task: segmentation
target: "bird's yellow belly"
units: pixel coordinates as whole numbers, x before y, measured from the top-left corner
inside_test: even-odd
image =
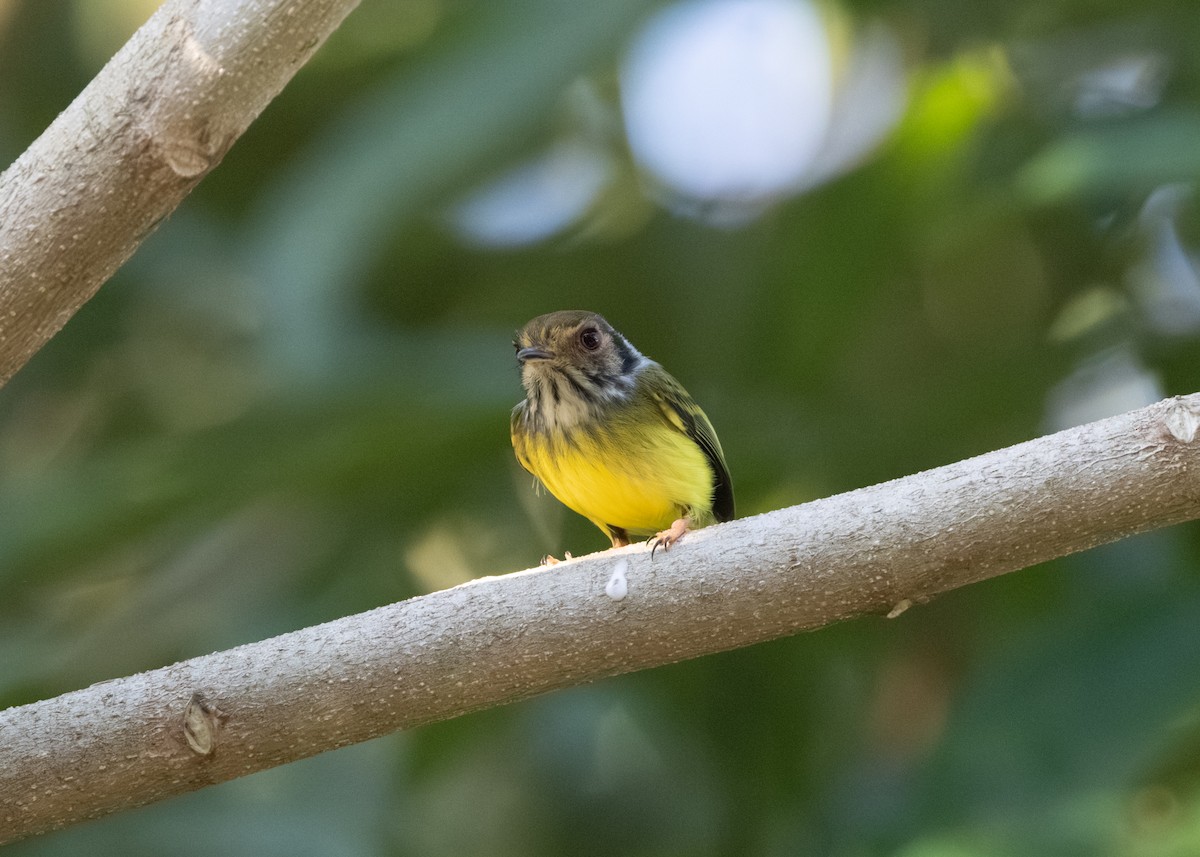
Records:
[[[562,503],[605,529],[606,525],[619,527],[632,534],[651,534],[667,528],[678,517],[690,513],[698,526],[711,522],[713,474],[703,453],[688,437],[664,425],[661,430],[641,433],[634,442],[617,443],[608,433],[580,434],[570,440],[539,435],[523,438],[517,451],[523,463]]]

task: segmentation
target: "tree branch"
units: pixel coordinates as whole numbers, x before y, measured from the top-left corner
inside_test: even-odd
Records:
[[[0,385],[7,381],[83,305],[210,170],[359,0],[167,0],[48,129],[0,176]]]
[[[1200,517],[1200,393],[891,482],[692,533],[675,549],[652,560],[644,545],[609,551],[549,568],[484,579],[297,632],[0,712],[0,843],[132,807],[384,734],[596,679],[731,649],[869,613],[894,615],[947,590],[1157,527]]]

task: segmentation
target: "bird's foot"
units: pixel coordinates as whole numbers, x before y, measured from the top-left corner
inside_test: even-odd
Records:
[[[651,540],[652,548],[652,558],[660,546],[666,552],[671,546],[680,540],[688,530],[690,525],[688,518],[684,517],[674,521],[669,528],[656,534]]]
[[[572,553],[568,551],[564,553],[564,559],[560,560],[553,556],[548,554],[543,556],[540,564],[543,566],[552,566],[573,559]]]

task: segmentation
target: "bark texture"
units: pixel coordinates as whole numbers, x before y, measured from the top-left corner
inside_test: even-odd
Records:
[[[653,559],[644,545],[603,552],[547,568],[488,578],[289,634],[0,712],[0,843],[129,808],[387,733],[592,680],[751,644],[869,613],[894,616],[947,590],[1143,531],[1200,517],[1200,394],[1184,397],[902,479],[692,533],[677,546]]]
[[[52,125],[0,176],[0,385],[7,381],[133,253],[138,246],[220,160],[236,140],[359,0],[167,0]]]

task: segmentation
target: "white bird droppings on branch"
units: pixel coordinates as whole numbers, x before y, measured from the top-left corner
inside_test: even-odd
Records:
[[[616,563],[612,574],[605,587],[606,595],[612,600],[618,602],[623,600],[628,595],[628,583],[626,575],[629,565],[628,558],[619,558]]]

